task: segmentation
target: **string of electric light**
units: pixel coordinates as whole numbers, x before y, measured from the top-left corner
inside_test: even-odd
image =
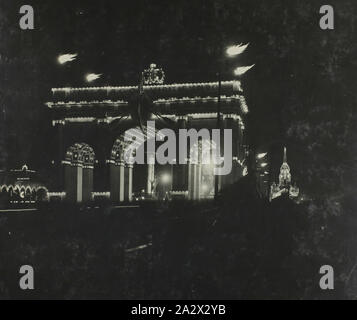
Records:
[[[100,87],[71,87],[53,88],[51,89],[53,93],[58,92],[63,92],[67,93],[73,91],[126,91],[130,90],[137,89],[137,86],[102,86]],[[144,88],[151,89],[170,89],[170,88],[174,89],[188,87],[186,88],[208,87],[215,88],[218,86],[217,82],[199,82],[195,83],[175,83],[171,84],[153,85],[144,85]],[[222,86],[226,86],[231,85],[237,88],[240,88],[240,80],[229,80],[227,81],[222,81]],[[236,91],[242,91],[241,89]]]

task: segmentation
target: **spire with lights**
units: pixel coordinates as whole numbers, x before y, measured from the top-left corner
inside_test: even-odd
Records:
[[[299,194],[299,188],[295,186],[292,185],[291,178],[290,168],[287,162],[287,150],[284,146],[283,162],[280,168],[279,178],[279,182],[277,185],[275,182],[271,185],[270,196],[270,201],[283,195],[283,194],[287,194],[291,199],[297,199],[297,198]]]
[[[291,177],[290,168],[287,162],[287,151],[286,147],[284,147],[284,151],[283,162],[280,168],[279,181],[279,185],[280,187],[289,186],[291,183]]]

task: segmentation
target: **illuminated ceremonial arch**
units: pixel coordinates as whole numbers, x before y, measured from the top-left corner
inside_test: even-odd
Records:
[[[195,200],[212,197],[212,179],[209,166],[197,164],[172,164],[163,166],[156,163],[141,165],[126,163],[122,158],[126,152],[131,156],[134,150],[128,150],[123,138],[128,130],[146,131],[145,121],[154,121],[157,129],[170,128],[176,132],[182,129],[217,129],[218,82],[163,84],[160,80],[160,76],[151,76],[150,72],[157,70],[152,67],[146,72],[142,82],[139,86],[64,88],[52,88],[52,100],[46,104],[52,111],[52,122],[56,144],[51,151],[53,155],[53,170],[58,171],[57,192],[64,192],[68,201],[84,202],[103,195],[115,202],[132,201],[133,195],[144,190],[147,195],[155,198],[155,194],[169,193],[171,197],[180,196]],[[240,81],[222,81],[220,105],[221,113],[220,129],[231,129],[233,138],[232,153],[233,166],[231,174],[219,178],[220,188],[232,183],[245,174],[247,169],[244,163],[248,151],[245,134],[245,116],[248,112]],[[148,133],[143,143],[147,143],[157,132]]]

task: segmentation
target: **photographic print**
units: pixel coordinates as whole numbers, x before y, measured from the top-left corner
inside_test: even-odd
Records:
[[[0,300],[124,300],[132,304],[125,309],[132,319],[151,316],[159,318],[188,315],[232,316],[228,300],[353,300],[357,298],[356,126],[357,4],[354,0],[335,1],[295,0],[197,0],[193,1],[119,0],[86,1],[0,0]],[[171,308],[163,302],[176,301]]]

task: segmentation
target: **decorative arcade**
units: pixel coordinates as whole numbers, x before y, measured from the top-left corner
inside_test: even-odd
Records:
[[[43,181],[36,171],[29,169],[27,165],[23,165],[21,169],[13,169],[5,171],[0,171],[0,210],[2,206],[13,205],[25,206],[39,202],[47,201],[49,193]]]

